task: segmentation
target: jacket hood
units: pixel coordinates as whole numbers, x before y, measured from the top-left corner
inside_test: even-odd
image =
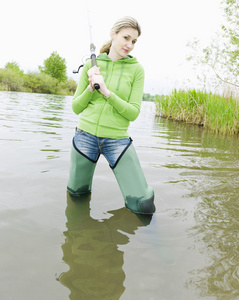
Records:
[[[116,61],[117,62],[122,62],[132,64],[138,63],[137,59],[134,57],[130,55],[127,55],[127,56],[121,59]],[[98,60],[107,61],[112,61],[108,56],[106,52],[105,53],[99,54],[97,57]]]

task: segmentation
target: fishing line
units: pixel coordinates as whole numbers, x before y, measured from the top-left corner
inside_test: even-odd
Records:
[[[86,1],[87,10],[88,22],[89,31],[90,43],[90,48],[91,56],[90,56],[92,63],[92,67],[95,66],[97,66],[96,59],[95,50],[96,48],[93,42],[92,31],[92,27],[90,17],[90,13],[88,5],[87,0]],[[100,89],[100,86],[97,82],[96,84],[95,82],[94,87],[96,90]]]
[[[96,56],[95,51],[96,48],[93,41],[92,32],[92,27],[90,17],[90,12],[88,6],[87,0],[86,1],[86,5],[88,21],[89,34],[90,40],[90,54],[91,52],[90,58],[92,63],[92,67],[95,66],[97,66],[96,60]],[[83,67],[83,64],[79,66],[78,70],[73,70],[73,72],[74,74],[79,73],[80,68]],[[97,82],[96,84],[95,82],[94,87],[96,90],[100,89],[100,86]]]

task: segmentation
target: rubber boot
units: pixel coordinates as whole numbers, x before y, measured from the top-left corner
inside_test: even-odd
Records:
[[[134,148],[132,143],[122,155],[118,161],[115,167],[112,168],[124,198],[125,202],[125,206],[130,210],[135,213],[144,214],[152,214],[155,212],[154,197],[154,191],[147,183],[140,164],[138,157]]]
[[[71,154],[71,158],[70,171],[69,178],[67,186],[67,189],[71,195],[78,195],[85,194],[91,192],[92,182],[94,171],[96,166],[96,162],[94,162],[89,159],[82,153],[75,149],[74,144],[72,145]]]

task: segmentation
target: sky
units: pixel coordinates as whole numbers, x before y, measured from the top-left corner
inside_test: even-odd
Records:
[[[222,11],[220,7],[220,0],[129,0],[121,0],[117,1],[111,0],[88,0],[88,5],[86,0],[43,0],[39,1],[25,0],[2,0],[0,24],[1,32],[0,61],[0,68],[4,68],[7,62],[16,61],[25,73],[38,70],[38,66],[43,65],[44,61],[54,50],[66,60],[68,76],[78,81],[80,75],[75,75],[71,72],[84,62],[84,59],[90,55],[89,49],[90,39],[87,12],[89,10],[93,40],[96,47],[96,54],[99,54],[100,47],[105,41],[109,40],[110,30],[115,21],[123,16],[132,16],[138,20],[142,29],[142,34],[139,38],[132,53],[145,68],[145,83],[144,92],[154,94],[164,94],[174,88],[180,88],[189,80],[193,81],[195,75],[190,64],[186,62],[186,43],[195,38],[208,45],[212,37],[222,22]]]

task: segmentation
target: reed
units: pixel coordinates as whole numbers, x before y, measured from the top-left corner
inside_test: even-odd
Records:
[[[164,95],[155,97],[156,111],[156,115],[166,118],[202,126],[208,129],[224,134],[228,134],[232,135],[239,134],[239,102],[231,97],[226,98],[221,96],[206,92],[193,90],[183,91],[174,90],[171,95],[167,96]]]

